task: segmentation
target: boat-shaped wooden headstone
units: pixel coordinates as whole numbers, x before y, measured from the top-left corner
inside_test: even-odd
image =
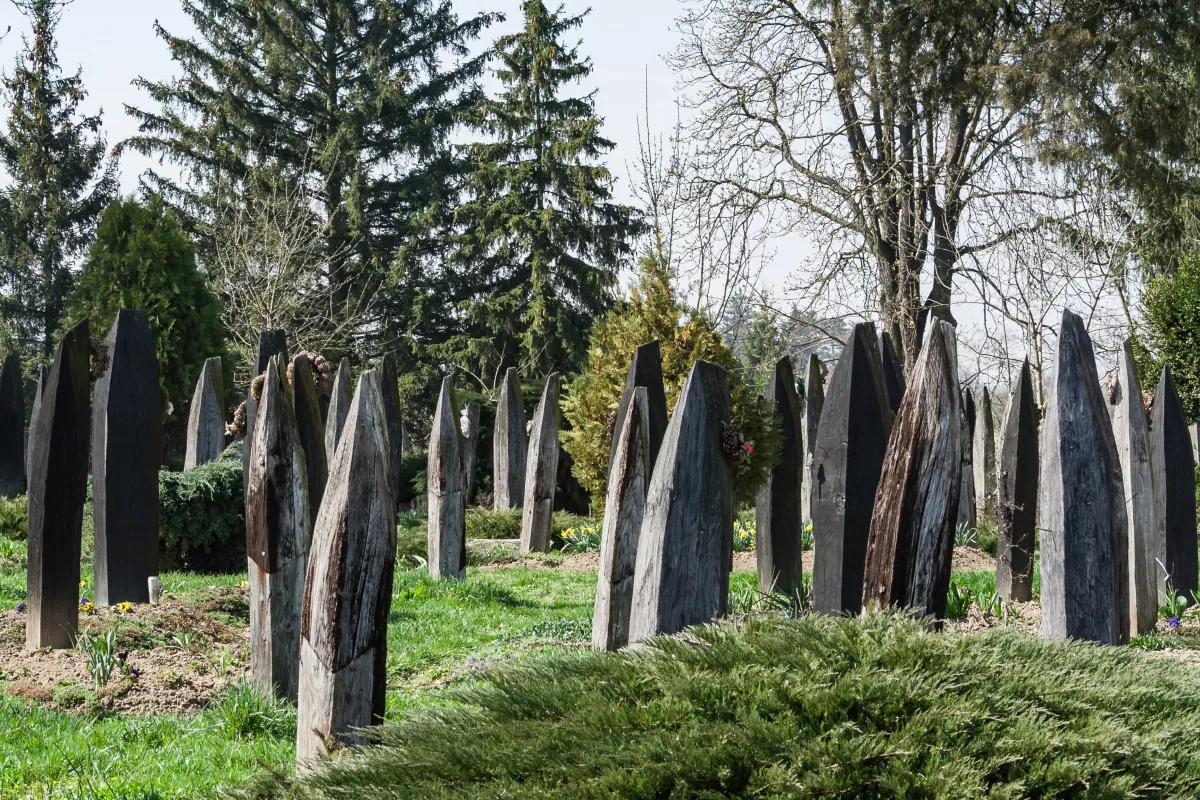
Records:
[[[537,408],[534,414],[527,456],[520,548],[521,552],[549,552],[557,475],[559,450],[558,429],[559,374],[555,372],[548,377]]]
[[[25,435],[25,468],[26,484],[28,488],[32,473],[31,463],[32,443],[32,432],[35,430],[40,413],[43,390],[48,380],[49,370],[45,365],[38,367],[38,376],[31,405],[29,424]]]
[[[986,518],[995,514],[997,499],[997,459],[993,408],[988,388],[983,387],[976,409],[975,422],[973,431],[972,454],[973,481],[975,489],[976,509],[976,518]]]
[[[257,376],[264,375],[271,359],[279,355],[285,364],[288,360],[285,330],[280,329],[260,332],[257,350],[251,373],[251,385],[247,394],[245,432],[242,448],[244,486],[248,486],[248,478],[250,458],[254,440],[254,432],[261,395],[261,386],[256,393],[254,385]]]
[[[642,387],[647,390],[649,439],[651,469],[657,456],[668,421],[667,407],[661,365],[661,351],[659,341],[655,340],[636,349],[632,358],[617,411],[617,420],[623,417],[636,387]],[[610,450],[609,472],[617,452],[617,434],[614,426],[613,440]]]
[[[206,358],[196,385],[189,410],[184,469],[191,469],[216,460],[224,449],[225,424],[223,370],[221,357]]]
[[[767,400],[773,403],[782,438],[780,458],[756,497],[756,552],[759,592],[780,592],[790,596],[802,591],[802,567],[800,499],[804,448],[802,437],[802,414],[790,357],[782,357],[776,364],[767,389]]]
[[[400,416],[398,386],[398,375],[394,358],[391,354],[386,354],[382,360],[378,375],[384,409],[389,451],[389,462],[391,469],[393,498],[400,498],[401,456],[404,450],[404,435]]]
[[[1156,538],[1162,538],[1165,548],[1165,567],[1173,592],[1192,599],[1197,591],[1198,564],[1197,559],[1197,531],[1195,493],[1195,465],[1181,405],[1169,366],[1164,366],[1153,403],[1150,435],[1152,476],[1156,492]]]
[[[903,368],[903,363],[893,345],[891,336],[885,331],[881,338],[881,364],[883,376],[883,385],[888,404],[893,414],[897,412],[906,390],[906,383]]]
[[[342,433],[352,397],[350,383],[350,366],[348,360],[343,359],[339,364],[331,389],[330,398],[325,425],[325,437],[326,459],[327,465],[331,465]]]
[[[802,399],[803,419],[802,439],[804,446],[804,460],[802,476],[801,505],[801,517],[803,526],[812,524],[811,491],[813,480],[813,461],[819,423],[824,403],[824,380],[821,370],[821,364],[816,354],[812,353],[809,357],[804,378],[804,395]]]
[[[497,404],[493,438],[493,507],[497,510],[520,507],[524,500],[526,463],[526,432],[520,385],[517,370],[511,367],[506,373]]]
[[[959,495],[957,524],[974,530],[977,526],[976,503],[973,474],[973,436],[976,413],[972,392],[969,388],[962,393],[962,424],[961,449],[962,472]]]
[[[476,460],[481,436],[480,419],[481,408],[479,402],[471,401],[466,404],[461,413],[460,424],[460,429],[463,439],[463,464],[465,484],[465,501],[468,505],[475,496],[476,482],[475,476],[476,466]]]
[[[452,378],[446,377],[443,381],[437,406],[433,418],[427,465],[428,537],[428,574],[435,580],[444,578],[460,580],[465,577],[466,559],[465,514],[465,479],[462,452],[463,442],[459,427],[460,414],[456,401]]]
[[[1012,389],[1005,419],[997,470],[997,548],[996,591],[1004,600],[1028,602],[1032,597],[1033,561],[1039,476],[1038,412],[1034,399],[1030,367],[1026,359]]]
[[[291,361],[291,394],[300,444],[304,452],[308,479],[307,484],[309,500],[310,520],[315,519],[319,509],[327,477],[327,465],[324,429],[312,366],[308,354],[300,353]]]
[[[19,493],[25,476],[24,403],[23,379],[20,358],[14,351],[6,357],[0,377],[0,497],[12,497]]]

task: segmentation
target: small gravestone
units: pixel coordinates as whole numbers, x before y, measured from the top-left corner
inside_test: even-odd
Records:
[[[881,363],[884,381],[884,389],[889,407],[894,414],[898,409],[906,389],[902,363],[896,352],[889,334],[884,332],[881,338]]]
[[[246,520],[249,588],[251,681],[262,692],[294,700],[297,696],[301,598],[303,594],[308,551],[311,537],[306,462],[285,377],[285,361],[278,355],[269,361],[261,393],[246,490]]]
[[[804,395],[802,399],[803,417],[803,428],[801,437],[804,445],[804,460],[802,476],[801,505],[801,513],[802,525],[807,526],[812,523],[811,497],[812,493],[814,451],[819,423],[824,403],[824,381],[821,370],[821,363],[816,354],[812,353],[809,357],[804,380]]]
[[[1038,411],[1034,399],[1030,368],[1026,358],[1013,386],[1003,428],[996,479],[997,491],[997,544],[996,591],[1004,600],[1026,602],[1032,599],[1033,556],[1035,540],[1036,513],[1039,479],[1038,428]],[[977,432],[984,419],[982,407],[977,413]]]
[[[1092,346],[1081,318],[1065,309],[1052,374],[1047,393],[1047,407],[1042,432],[1038,516],[1041,557],[1041,631],[1046,638],[1087,640],[1108,644],[1123,644],[1129,641],[1129,583],[1127,531],[1122,475],[1106,401],[1099,382]],[[1193,558],[1196,548],[1193,530]]]
[[[158,573],[159,495],[158,481],[162,447],[162,404],[156,348],[146,312],[126,309],[119,311],[106,342],[108,367],[95,383],[92,444],[95,605],[104,606],[125,602],[149,603],[148,579]]]
[[[224,449],[225,426],[223,373],[221,357],[213,357],[205,361],[194,391],[189,411],[184,468],[188,470],[216,460]]]
[[[959,503],[964,427],[958,381],[958,369],[954,331],[949,323],[932,319],[912,375],[914,382],[908,387],[892,428],[871,519],[862,601],[863,607],[909,607],[930,618],[944,618]]]
[[[870,323],[857,324],[830,379],[819,424],[814,454],[811,494],[814,539],[813,595],[816,611],[833,615],[861,609],[865,560],[874,503],[893,417],[885,396],[874,326]]]
[[[32,432],[35,430],[40,413],[43,391],[48,379],[49,370],[45,365],[38,367],[38,376],[31,406],[29,424],[25,436],[25,472],[27,488],[31,479]]]
[[[400,416],[398,386],[398,377],[393,356],[388,354],[382,358],[379,373],[380,386],[382,393],[389,450],[389,462],[391,470],[392,494],[397,500],[400,496],[401,456],[404,450],[404,437]]]
[[[326,460],[327,465],[331,465],[343,430],[348,413],[351,400],[350,377],[350,366],[348,360],[343,359],[339,364],[331,389],[328,409],[325,424],[325,438]]]
[[[696,362],[680,393],[651,476],[638,545],[629,633],[630,643],[643,641],[660,634],[673,634],[689,626],[708,622],[727,611],[733,537],[734,501],[734,472],[731,461],[739,455],[723,446],[731,425],[730,398],[725,369],[702,359]]]
[[[244,486],[248,486],[249,465],[254,441],[254,431],[261,395],[261,386],[256,392],[255,383],[258,376],[265,374],[268,364],[273,357],[280,356],[285,363],[288,361],[285,330],[280,329],[260,332],[258,346],[251,372],[251,385],[247,394],[245,432],[242,451]]]
[[[481,436],[480,419],[481,408],[478,402],[471,401],[466,404],[461,413],[460,428],[463,438],[463,462],[465,482],[465,501],[468,505],[474,496],[476,486],[475,479],[476,458],[478,452],[479,440]]]
[[[455,396],[452,378],[446,377],[443,381],[437,406],[433,418],[427,465],[428,537],[428,574],[435,580],[446,578],[460,580],[465,577],[466,559],[465,518],[465,480],[462,454],[463,442],[459,428],[459,412]]]
[[[89,325],[85,320],[69,330],[59,343],[55,360],[43,384],[35,424],[30,437],[30,472],[27,498],[28,543],[26,649],[73,647],[78,620],[81,542],[83,511],[86,497],[90,439]]]
[[[759,591],[765,593],[777,591],[792,596],[802,592],[802,565],[800,499],[804,447],[802,437],[802,414],[790,357],[782,357],[777,363],[767,389],[767,400],[773,404],[782,440],[780,458],[756,497],[756,551]]]
[[[0,377],[0,496],[11,498],[20,492],[25,473],[24,410],[24,394],[21,364],[18,354],[13,352],[6,357]]]
[[[315,519],[320,507],[327,476],[327,463],[324,432],[319,401],[311,362],[307,354],[301,352],[291,362],[291,394],[300,444],[305,456],[309,502],[309,520]]]
[[[957,524],[972,529],[977,528],[976,503],[973,473],[973,435],[976,412],[971,390],[965,389],[962,399],[962,424],[961,447],[962,474],[959,494]]]
[[[395,511],[391,491],[389,450],[381,389],[377,372],[368,370],[360,378],[330,470],[324,501],[315,524],[303,603],[299,663],[300,683],[297,712],[297,767],[304,772],[334,747],[365,744],[363,729],[376,721],[376,670],[386,662],[386,621],[392,590],[390,566],[396,558]]]
[[[661,356],[660,343],[656,340],[635,349],[615,418],[622,418],[636,387],[642,387],[647,389],[650,457],[651,469],[657,456],[667,424],[668,416],[661,366]],[[609,466],[610,472],[617,450],[617,435],[614,427]]]
[[[638,541],[645,510],[646,495],[652,470],[650,445],[648,388],[635,387],[617,422],[615,455],[608,477],[597,590],[592,631],[592,645],[597,650],[617,650],[628,644]]]
[[[985,386],[982,390],[976,412],[972,446],[972,463],[976,502],[976,518],[989,517],[995,513],[997,498],[997,459],[993,409],[990,394]]]
[[[1132,341],[1127,339],[1119,355],[1116,373],[1110,394],[1112,424],[1121,468],[1126,512],[1129,572],[1130,626],[1131,637],[1153,632],[1157,623],[1159,591],[1165,589],[1165,571],[1158,562],[1165,563],[1165,540],[1157,535],[1164,532],[1154,524],[1157,507],[1152,478],[1149,436],[1140,386],[1134,368]]]
[[[552,517],[554,505],[559,449],[558,431],[559,375],[555,372],[548,377],[538,406],[534,414],[528,448],[520,546],[521,552],[549,552]]]
[[[516,368],[509,368],[506,373],[497,404],[493,438],[493,473],[494,509],[499,510],[520,507],[524,499],[526,462],[526,429],[518,376]]]
[[[1191,598],[1197,593],[1197,530],[1195,496],[1195,464],[1179,398],[1168,366],[1164,366],[1153,403],[1150,439],[1152,475],[1156,493],[1156,538],[1161,538],[1165,546],[1165,567],[1172,589],[1179,595]]]

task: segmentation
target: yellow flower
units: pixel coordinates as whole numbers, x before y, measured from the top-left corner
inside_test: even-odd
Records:
[[[93,602],[88,602],[80,605],[80,610],[83,614],[88,615],[93,615],[95,608]]]
[[[244,581],[239,584],[239,588],[244,589],[248,589],[249,585],[249,581]]]
[[[116,605],[115,608],[116,612],[120,614],[128,614],[132,612],[133,608],[132,604],[128,601],[124,601]]]

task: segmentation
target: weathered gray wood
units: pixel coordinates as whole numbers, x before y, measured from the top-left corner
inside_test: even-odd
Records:
[[[616,650],[628,645],[637,551],[652,466],[649,443],[652,437],[649,428],[650,406],[647,387],[637,386],[617,421],[615,438],[616,454],[608,475],[597,589],[592,630],[592,645],[597,650]]]
[[[806,369],[804,383],[804,395],[802,399],[803,415],[803,423],[802,438],[804,446],[804,462],[802,474],[801,507],[801,515],[802,525],[806,526],[812,524],[811,498],[812,494],[814,453],[819,423],[824,403],[824,380],[821,369],[821,363],[816,354],[812,353],[809,357]]]
[[[506,373],[497,404],[493,438],[493,507],[497,510],[520,507],[524,500],[526,463],[526,434],[525,419],[517,370],[511,367]]]
[[[300,445],[304,451],[309,502],[309,520],[315,519],[319,510],[327,477],[327,464],[324,431],[312,364],[307,354],[301,352],[291,362],[291,396]]]
[[[668,421],[667,407],[661,365],[661,351],[659,341],[655,340],[636,349],[632,358],[615,418],[620,419],[631,401],[634,389],[640,386],[647,389],[650,457],[651,469],[657,456]],[[617,435],[614,427],[609,464],[610,473],[617,451]]]
[[[158,573],[159,504],[158,479],[162,448],[162,404],[156,348],[146,312],[124,309],[118,312],[106,343],[109,368],[96,380],[93,409],[92,457],[94,537],[94,588],[96,605],[106,606],[125,601],[149,603],[148,578]]]
[[[446,377],[443,381],[437,406],[433,417],[431,437],[428,448],[427,476],[428,524],[428,573],[431,578],[462,580],[465,576],[466,558],[465,511],[465,480],[462,450],[463,442],[459,428],[459,413],[452,378]]]
[[[332,386],[325,425],[325,436],[326,458],[327,465],[331,465],[344,427],[352,397],[350,385],[350,367],[348,359],[343,359],[339,364]]]
[[[30,472],[27,498],[28,540],[26,649],[73,647],[78,621],[81,539],[89,456],[90,390],[89,328],[86,320],[69,330],[59,344],[54,362],[45,380],[30,444]]]
[[[382,358],[379,373],[380,388],[382,392],[389,449],[389,462],[391,470],[392,492],[394,498],[400,498],[400,474],[401,456],[404,450],[403,443],[403,431],[400,417],[398,387],[398,375],[393,355],[387,354]]]
[[[31,463],[32,445],[32,433],[36,428],[40,413],[43,391],[48,379],[49,370],[45,365],[38,367],[38,375],[31,407],[29,423],[26,433],[25,450],[25,472],[27,489],[30,484],[32,473]]]
[[[391,488],[389,452],[381,386],[376,371],[367,371],[360,378],[331,467],[324,501],[315,524],[303,603],[297,736],[297,766],[303,771],[332,744],[363,745],[360,730],[375,721],[376,670],[386,662],[386,616],[390,608],[392,587],[389,566],[395,561],[395,511]]]
[[[1026,602],[1032,599],[1033,558],[1035,541],[1036,511],[1039,481],[1038,410],[1035,402],[1029,365],[1026,359],[1013,386],[1005,419],[997,472],[997,555],[996,582],[997,592],[1004,600]],[[977,413],[977,431],[984,418],[982,408]]]
[[[873,323],[857,324],[830,379],[819,424],[814,455],[811,497],[814,539],[813,595],[815,608],[820,613],[833,615],[861,609],[865,560],[874,503],[893,417],[885,396],[877,342]]]
[[[959,496],[957,523],[974,530],[977,526],[975,488],[973,474],[973,438],[976,413],[972,393],[969,388],[964,391],[962,398],[962,424],[961,451],[962,473]]]
[[[1172,588],[1176,593],[1191,598],[1197,594],[1197,529],[1195,495],[1195,464],[1180,402],[1169,366],[1164,366],[1153,402],[1151,432],[1151,461],[1156,497],[1155,537],[1163,540],[1165,547],[1165,566]]]
[[[730,398],[725,369],[706,361],[697,361],[680,393],[651,476],[638,544],[629,632],[630,643],[643,641],[659,634],[673,634],[690,625],[703,624],[727,611],[733,536],[733,468],[723,449],[723,433],[730,424]]]
[[[1129,583],[1127,529],[1121,468],[1092,349],[1082,319],[1065,309],[1060,330],[1053,374],[1048,386],[1046,415],[1041,435],[1041,469],[1038,502],[1041,560],[1041,633],[1048,638],[1087,640],[1118,645],[1129,641]]]
[[[1141,390],[1134,367],[1132,340],[1127,339],[1119,355],[1117,369],[1110,396],[1112,424],[1122,476],[1126,512],[1129,573],[1130,625],[1131,637],[1153,632],[1157,621],[1160,589],[1165,590],[1166,571],[1159,563],[1165,564],[1165,538],[1157,535],[1164,532],[1155,525],[1156,501],[1152,478],[1149,437]]]
[[[265,374],[269,361],[276,356],[280,356],[285,364],[288,360],[285,330],[277,329],[259,332],[259,342],[251,372],[251,383],[247,393],[245,432],[242,450],[244,488],[248,485],[249,467],[254,439],[254,431],[261,394],[257,398],[254,384],[257,376]]]
[[[24,399],[23,380],[20,357],[15,351],[6,356],[0,378],[0,496],[11,498],[20,492],[24,480],[26,459],[24,441]]]
[[[881,363],[885,395],[890,409],[895,414],[898,410],[906,389],[906,384],[903,369],[903,361],[897,354],[888,332],[883,332],[881,339]]]
[[[225,423],[223,373],[221,357],[207,358],[196,384],[189,411],[184,468],[188,470],[216,460],[224,449]]]
[[[944,618],[962,476],[963,424],[954,329],[947,321],[931,320],[913,375],[913,383],[908,386],[891,431],[871,520],[862,599],[863,607],[910,607],[935,620]]]
[[[481,408],[479,403],[473,401],[466,404],[461,413],[460,424],[461,433],[463,437],[463,461],[465,480],[465,501],[468,505],[475,496],[476,482],[475,477],[476,459],[478,451],[479,440],[481,436],[480,419]]]
[[[984,386],[977,405],[972,446],[972,462],[976,504],[976,518],[984,518],[995,514],[997,499],[997,460],[994,426],[994,414],[989,390]]]
[[[777,362],[767,389],[767,400],[773,403],[782,438],[780,459],[756,497],[756,553],[759,591],[766,593],[777,591],[791,596],[802,591],[802,564],[800,499],[804,448],[802,414],[790,357],[785,356]]]
[[[550,538],[555,495],[559,450],[558,429],[559,375],[556,371],[548,377],[538,406],[534,414],[527,456],[520,548],[522,552],[549,552]]]
[[[282,356],[276,356],[269,361],[261,393],[246,492],[246,523],[249,583],[251,681],[263,692],[294,700],[297,696],[301,601],[311,535],[306,460],[299,436]]]

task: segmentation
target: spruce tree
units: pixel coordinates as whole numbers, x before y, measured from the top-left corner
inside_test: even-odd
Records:
[[[579,369],[585,361],[591,324],[613,305],[618,268],[629,258],[639,223],[633,209],[612,202],[612,176],[598,160],[614,147],[600,132],[602,121],[595,113],[593,93],[572,97],[567,89],[591,74],[592,62],[562,40],[582,24],[584,17],[551,13],[540,0],[524,0],[522,31],[499,39],[495,49],[502,92],[476,109],[475,123],[491,140],[470,146],[469,196],[455,218],[459,231],[443,290],[457,301],[442,313],[457,313],[456,331],[440,350],[448,359],[482,376],[502,375],[504,367],[518,365],[539,374]]]
[[[116,160],[107,158],[100,114],[83,116],[78,108],[86,96],[80,72],[64,75],[58,60],[55,32],[65,4],[57,0],[28,0],[16,4],[29,20],[30,30],[11,74],[6,73],[0,81],[9,110],[6,127],[0,134],[0,164],[10,180],[0,204],[0,262],[3,266],[0,311],[16,333],[19,343],[33,358],[49,356],[73,285],[73,268],[96,227],[101,212],[117,192]]]

